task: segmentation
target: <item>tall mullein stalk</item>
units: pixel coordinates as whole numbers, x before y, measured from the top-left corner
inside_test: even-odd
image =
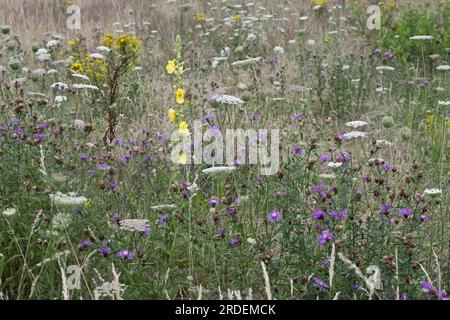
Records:
[[[108,110],[107,113],[107,117],[108,127],[104,135],[103,140],[104,144],[111,143],[115,136],[116,128],[118,123],[117,118],[117,114],[114,108],[117,98],[118,91],[119,79],[127,71],[130,60],[128,57],[125,57],[118,65],[113,68],[108,68],[108,89],[107,106]]]
[[[168,113],[169,121],[177,124],[179,129],[178,130],[180,134],[185,136],[190,134],[187,123],[185,111],[186,107],[185,96],[185,90],[181,87],[183,87],[183,78],[184,68],[182,60],[182,42],[181,38],[178,34],[176,38],[176,43],[174,52],[175,58],[168,61],[166,68],[167,73],[174,76],[174,83],[173,85],[175,97],[175,103],[176,107],[168,109]],[[184,153],[180,156],[179,163],[183,164],[187,164],[187,157]]]

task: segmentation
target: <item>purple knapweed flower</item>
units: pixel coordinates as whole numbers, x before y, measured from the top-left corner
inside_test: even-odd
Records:
[[[328,162],[331,158],[330,154],[326,152],[325,152],[321,154],[320,159],[323,162]]]
[[[294,145],[292,148],[292,153],[297,156],[299,156],[303,154],[303,149],[298,145]]]
[[[93,243],[91,240],[86,240],[84,241],[83,241],[78,244],[78,248],[81,250],[86,248],[94,244]]]
[[[215,232],[217,236],[218,235],[221,236],[225,235],[225,234],[227,230],[225,227],[217,227]]]
[[[314,278],[314,286],[318,288],[320,292],[324,291],[330,287],[322,280],[318,278]]]
[[[327,244],[327,242],[332,241],[332,238],[333,236],[330,230],[328,229],[327,229],[323,231],[318,235],[317,239],[320,245],[323,246]]]
[[[145,235],[150,233],[152,230],[150,226],[145,226],[138,232],[142,235]]]
[[[212,207],[216,207],[220,202],[221,201],[217,198],[214,197],[212,198],[208,201],[208,205]]]
[[[269,212],[267,216],[267,218],[268,222],[273,223],[280,221],[283,217],[281,212],[277,210],[272,210],[274,211]]]
[[[106,245],[98,249],[98,251],[101,255],[105,257],[109,255],[112,251],[110,247]]]
[[[239,235],[236,236],[230,239],[230,244],[234,246],[235,246],[241,243],[241,239]]]
[[[388,60],[394,59],[393,58],[394,56],[392,52],[388,51],[387,51],[384,53],[384,57]]]
[[[344,221],[346,219],[347,215],[347,214],[346,210],[336,210],[338,211],[334,211],[330,214],[338,221]]]
[[[326,212],[320,209],[319,209],[312,211],[312,218],[315,220],[323,220],[325,218],[326,214]]]
[[[413,210],[410,208],[402,208],[398,210],[398,215],[402,216],[406,218],[407,218],[413,214]]]
[[[388,215],[391,211],[392,207],[389,203],[383,203],[385,204],[381,204],[379,207],[380,214],[384,215]]]
[[[167,214],[164,214],[158,219],[157,224],[160,225],[162,224],[170,218],[169,214],[165,213]]]
[[[128,250],[121,250],[115,255],[119,258],[125,260],[132,260],[134,257],[134,253]]]

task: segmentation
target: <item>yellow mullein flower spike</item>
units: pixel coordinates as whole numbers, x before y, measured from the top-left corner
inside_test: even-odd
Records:
[[[182,121],[181,123],[180,121],[179,128],[179,132],[183,135],[188,135],[189,133],[188,125],[186,121]]]
[[[186,153],[185,155],[184,153],[180,155],[179,158],[178,162],[183,165],[187,164],[187,158]]]
[[[166,66],[166,70],[168,74],[173,74],[175,72],[176,68],[176,64],[174,60],[169,60]]]
[[[186,91],[180,88],[178,88],[176,92],[176,101],[178,104],[182,104],[186,101],[185,100],[184,98],[185,92]]]
[[[171,122],[175,122],[177,118],[177,114],[175,110],[171,108],[171,109],[168,110],[168,115],[170,123]]]

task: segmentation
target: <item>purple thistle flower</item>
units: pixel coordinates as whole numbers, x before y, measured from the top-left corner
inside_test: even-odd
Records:
[[[116,190],[118,186],[118,184],[112,181],[111,182],[110,180],[109,185],[110,190]]]
[[[164,141],[166,139],[164,135],[159,132],[157,132],[156,135],[157,140],[160,142]]]
[[[338,221],[344,221],[346,219],[347,215],[347,214],[346,210],[341,210],[339,211],[334,211],[330,214]]]
[[[282,213],[280,211],[274,210],[268,213],[267,218],[268,222],[273,223],[280,221],[283,217]]]
[[[40,141],[45,139],[46,137],[47,136],[43,133],[38,133],[34,135],[34,137],[35,139]]]
[[[132,260],[134,257],[134,253],[128,250],[121,250],[115,255],[119,258],[125,260]]]
[[[157,222],[158,225],[161,225],[162,224],[170,218],[169,214],[165,213],[167,214],[163,214],[159,219]]]
[[[294,145],[292,148],[292,153],[297,156],[299,156],[303,154],[303,149],[298,145]]]
[[[111,167],[107,164],[103,163],[100,164],[96,167],[101,170],[109,170],[110,168]]]
[[[80,156],[80,160],[85,161],[87,161],[89,159],[89,155],[87,154],[83,154]]]
[[[351,160],[352,158],[351,154],[347,152],[343,151],[341,153],[340,151],[337,157],[338,161],[341,162],[345,163]]]
[[[81,250],[86,248],[94,244],[93,243],[91,240],[86,240],[84,241],[83,241],[78,244],[78,248]]]
[[[330,287],[322,280],[318,278],[314,278],[314,286],[318,288],[320,292],[324,291]]]
[[[113,137],[112,143],[119,144],[121,144],[125,142],[125,140],[121,138],[115,137],[114,139]]]
[[[324,189],[325,186],[323,182],[320,183],[316,185],[314,185],[311,187],[311,191],[317,193],[321,193],[325,190]]]
[[[202,123],[206,123],[211,124],[213,122],[214,118],[215,117],[211,114],[209,114],[205,115],[202,119]]]
[[[141,235],[145,235],[150,233],[152,230],[150,226],[146,226],[142,228],[139,232]]]
[[[413,210],[410,208],[402,208],[398,210],[398,215],[402,216],[406,218],[407,218],[413,214]]]
[[[214,198],[212,198],[208,201],[208,205],[212,207],[216,207],[220,202],[218,198],[212,197]]]
[[[392,207],[389,203],[383,203],[385,204],[381,204],[379,207],[380,214],[384,215],[388,215],[391,211]]]
[[[421,215],[420,217],[420,221],[423,222],[427,222],[429,219],[427,215]]]
[[[327,242],[332,241],[332,238],[333,236],[330,230],[329,229],[325,229],[327,230],[322,231],[317,238],[318,241],[321,246],[323,246],[327,244]]]
[[[235,246],[241,243],[241,239],[239,235],[236,236],[230,239],[230,244],[234,246]]]
[[[297,122],[304,119],[306,117],[302,114],[294,114],[291,118],[291,122]]]
[[[321,154],[320,159],[323,162],[328,162],[331,158],[329,153],[325,152]]]
[[[120,222],[122,219],[118,213],[115,213],[112,218],[112,219],[118,226],[120,223]]]
[[[326,212],[320,209],[319,209],[312,211],[312,218],[315,220],[323,220],[325,218],[326,214]]]
[[[394,59],[393,58],[394,56],[392,52],[388,51],[387,51],[384,53],[384,57],[388,60]]]
[[[225,227],[217,227],[216,232],[215,230],[216,235],[222,236],[225,235],[225,234],[227,230]]]
[[[112,251],[111,248],[106,245],[98,249],[98,251],[101,255],[105,257],[105,256],[109,255]]]

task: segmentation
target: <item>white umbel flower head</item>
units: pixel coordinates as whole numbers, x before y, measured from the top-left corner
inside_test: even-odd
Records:
[[[112,50],[111,49],[105,46],[100,46],[95,49],[98,51],[108,52]]]
[[[229,95],[215,95],[210,99],[218,103],[230,105],[234,105],[243,104],[244,102],[244,101],[237,97]]]
[[[47,42],[46,47],[49,48],[55,48],[59,46],[60,42],[57,40],[51,40]]]
[[[106,58],[102,55],[98,53],[92,53],[90,56],[94,59],[103,59]]]
[[[57,103],[61,103],[67,101],[67,96],[63,96],[59,95],[55,97],[54,101]]]
[[[83,120],[79,119],[75,119],[73,125],[74,123],[74,127],[78,129],[84,129],[85,127],[85,122]]]
[[[280,47],[281,46],[277,46],[273,48],[273,52],[277,54],[284,54],[285,52],[284,48]]]
[[[202,170],[202,173],[204,174],[208,174],[225,173],[230,173],[236,170],[236,167],[232,166],[219,166],[217,167],[213,167]]]
[[[99,90],[99,88],[97,86],[85,84],[74,84],[72,85],[74,89],[86,89]]]
[[[441,66],[437,66],[436,69],[438,71],[449,71],[450,69],[450,65],[439,65]]]
[[[376,140],[376,146],[391,146],[392,144],[392,142],[385,140]]]
[[[142,231],[147,227],[149,227],[149,220],[145,219],[122,219],[124,220],[120,220],[119,225],[120,223],[120,228],[129,231],[138,231],[138,232]]]
[[[336,175],[334,174],[330,174],[324,173],[326,174],[320,174],[319,177],[325,179],[329,179],[331,180],[336,178]]]
[[[346,123],[345,125],[349,127],[355,128],[362,127],[368,125],[368,123],[364,121],[360,121],[358,120],[356,121],[351,121]]]
[[[15,214],[16,214],[17,211],[16,208],[8,208],[4,210],[3,209],[2,214],[5,216],[11,216]]]
[[[338,168],[342,166],[342,162],[328,162],[327,165],[328,167],[333,168]]]
[[[177,206],[173,204],[163,204],[161,205],[157,205],[150,207],[150,209],[155,210],[165,210],[170,209],[172,210],[177,208]]]
[[[51,60],[51,56],[45,48],[41,48],[37,50],[36,55],[36,59],[41,62],[47,61]]]
[[[343,135],[349,139],[353,138],[366,137],[367,133],[366,132],[358,131],[353,131],[346,133]]]
[[[386,66],[378,66],[377,65],[376,70],[380,72],[385,71],[395,71],[395,68],[394,67]]]
[[[83,79],[89,81],[90,81],[89,77],[85,75],[73,73],[73,74],[70,75],[73,77]]]
[[[448,101],[438,101],[438,105],[441,106],[449,106],[450,104],[450,100],[446,100]]]
[[[437,195],[442,193],[442,190],[441,189],[433,188],[429,188],[431,189],[426,189],[424,190],[424,194],[431,195]]]
[[[51,86],[52,89],[57,89],[61,91],[66,90],[68,87],[68,85],[64,83],[60,82],[56,82],[58,83],[53,83]]]
[[[74,206],[83,205],[87,202],[87,198],[83,196],[76,196],[76,194],[72,192],[68,194],[60,193],[62,192],[58,192],[55,194],[49,194],[49,196],[52,202],[53,203],[60,206]]]
[[[261,58],[262,57],[258,57],[254,58],[251,58],[234,62],[230,65],[235,66],[247,66],[254,65],[260,62]]]
[[[424,35],[420,35],[416,36],[413,36],[408,39],[412,40],[432,40],[433,38],[432,36]]]

